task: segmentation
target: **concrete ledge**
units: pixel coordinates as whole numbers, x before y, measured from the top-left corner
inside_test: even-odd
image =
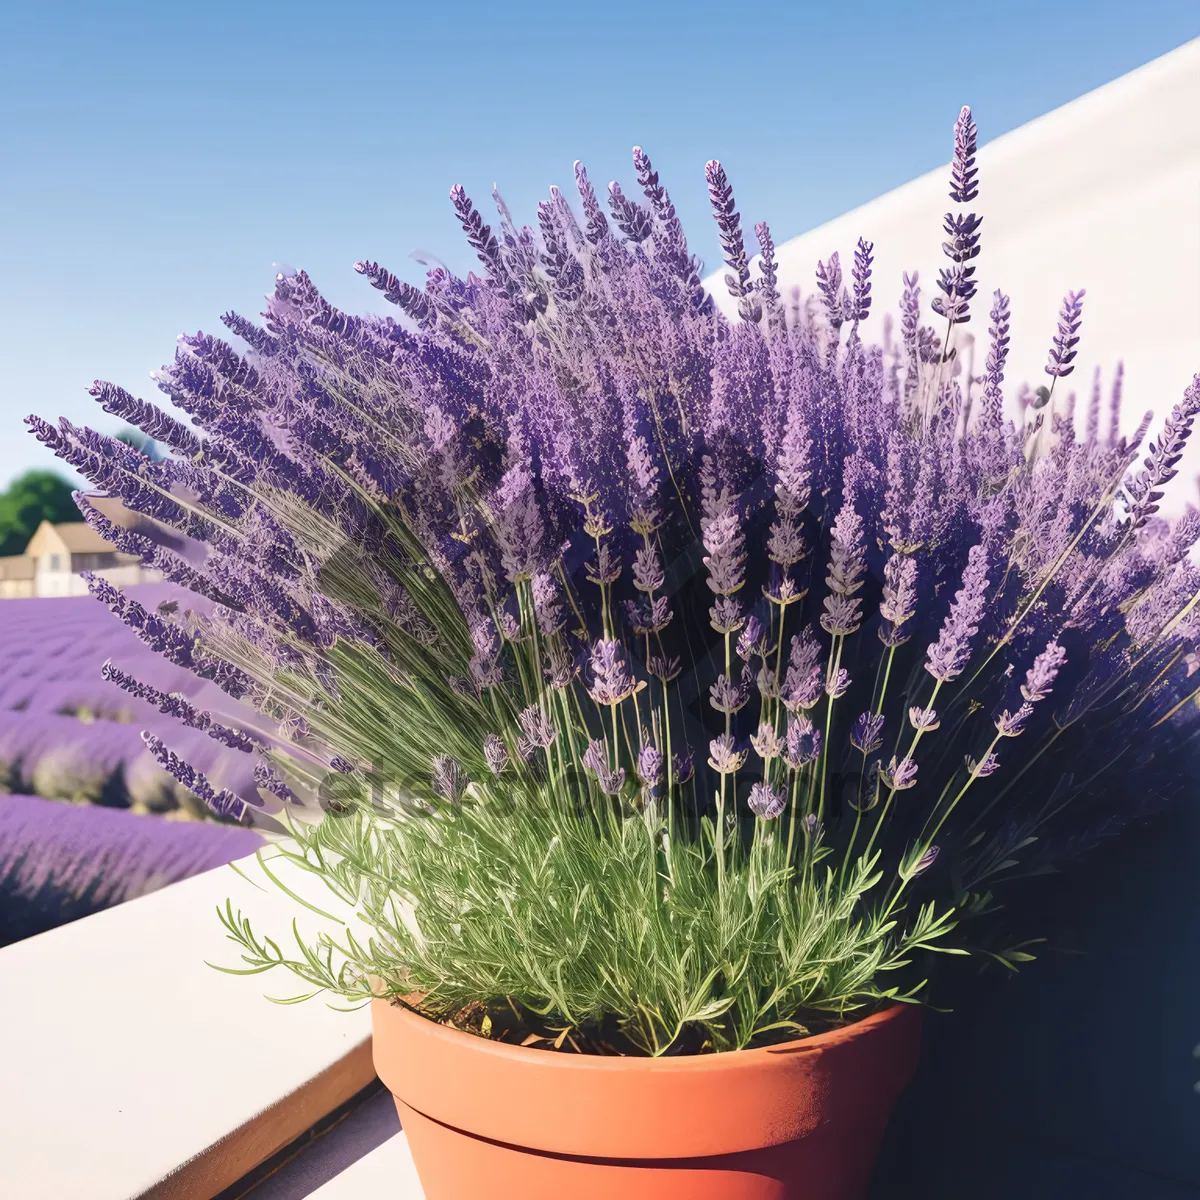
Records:
[[[32,1200],[128,1200],[134,1197],[209,1200],[371,1081],[369,1010],[337,1012],[318,999],[281,1007],[263,997],[300,995],[304,985],[282,971],[247,977],[224,975],[204,961],[239,967],[238,948],[226,939],[214,911],[228,897],[249,916],[255,929],[283,943],[296,917],[303,934],[311,937],[319,920],[266,881],[254,857],[238,862],[250,881],[226,866],[0,950],[0,1054],[5,1080],[0,1103],[0,1195]],[[298,894],[345,920],[354,919],[318,879],[278,861],[270,866]]]

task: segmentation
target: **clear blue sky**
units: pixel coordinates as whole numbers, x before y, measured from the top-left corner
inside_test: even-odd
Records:
[[[146,397],[159,397],[147,373],[172,358],[177,333],[216,329],[225,308],[257,315],[277,262],[307,269],[332,302],[355,311],[387,308],[352,269],[353,260],[369,256],[418,284],[424,273],[409,252],[426,249],[460,272],[473,265],[446,199],[450,185],[460,181],[482,207],[495,180],[520,220],[553,183],[569,187],[573,159],[583,158],[595,183],[632,179],[629,150],[639,143],[650,153],[709,269],[720,264],[705,196],[703,164],[711,156],[724,161],[747,221],[767,219],[780,242],[947,161],[957,108],[972,105],[985,142],[1200,35],[1196,0],[1067,0],[992,4],[641,3],[608,5],[351,2],[67,3],[38,0],[0,7],[0,487],[24,467],[51,463],[20,423],[29,410],[117,428],[84,393],[92,378],[109,378]]]

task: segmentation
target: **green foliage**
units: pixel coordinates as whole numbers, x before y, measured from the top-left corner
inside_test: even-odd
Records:
[[[534,664],[548,650],[534,630],[527,584],[518,589],[529,639],[515,643],[518,692],[457,690],[448,682],[465,669],[471,643],[442,581],[432,572],[412,582],[430,626],[387,627],[388,656],[340,643],[330,651],[338,687],[322,695],[297,672],[276,675],[278,694],[304,711],[316,735],[354,755],[352,773],[300,775],[295,759],[278,761],[297,784],[320,789],[325,813],[315,824],[283,814],[298,845],[274,851],[320,878],[371,930],[366,944],[349,929],[308,941],[294,925],[296,956],[285,955],[278,941],[256,934],[246,916],[228,904],[220,919],[243,956],[247,974],[283,966],[308,984],[303,1000],[324,990],[353,1001],[420,994],[423,1013],[455,1022],[470,1008],[517,1014],[522,1030],[569,1030],[575,1043],[648,1055],[742,1048],[840,1023],[892,1000],[913,1000],[924,985],[913,956],[924,950],[959,952],[941,943],[954,926],[951,910],[912,900],[913,867],[884,873],[878,851],[836,859],[816,828],[756,819],[742,836],[644,792],[607,796],[577,763],[589,726],[567,690],[546,688]],[[549,748],[522,755],[516,706],[527,700],[547,716],[557,731]],[[328,587],[370,608],[367,564],[348,547]],[[438,789],[429,766],[438,754],[452,754],[464,769],[462,791]],[[509,762],[499,776],[489,772],[481,751],[485,735],[500,730]],[[421,640],[420,628],[439,629],[440,638]]]
[[[71,485],[55,472],[41,470],[30,470],[16,478],[5,492],[0,493],[0,556],[20,555],[43,519],[54,523],[76,521],[81,519],[73,499]]]
[[[308,944],[296,933],[298,955],[289,959],[271,939],[259,939],[241,913],[227,909],[221,919],[252,969],[283,965],[313,986],[355,1000],[420,993],[422,1012],[447,1020],[475,1004],[537,1015],[545,1028],[570,1029],[582,1042],[597,1042],[609,1019],[633,1052],[654,1055],[683,1048],[731,1050],[827,1027],[893,999],[913,999],[922,981],[893,982],[917,951],[936,948],[953,926],[948,914],[925,904],[897,918],[898,885],[887,886],[873,858],[859,860],[842,883],[821,849],[808,845],[798,872],[787,863],[780,830],[763,822],[747,855],[729,866],[723,893],[714,886],[711,828],[699,839],[672,836],[653,806],[610,822],[602,811],[571,813],[551,791],[507,803],[500,786],[475,787],[458,811],[355,806],[297,833],[299,849],[278,852],[321,877],[374,931],[366,946],[349,931]]]

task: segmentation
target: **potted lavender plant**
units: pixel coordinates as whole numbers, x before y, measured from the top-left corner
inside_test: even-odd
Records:
[[[157,382],[195,429],[106,382],[92,389],[100,403],[173,452],[161,462],[87,429],[30,418],[36,435],[103,490],[179,534],[175,549],[115,528],[82,496],[88,521],[206,601],[206,616],[152,613],[97,578],[91,590],[161,653],[258,708],[264,729],[230,730],[176,697],[173,715],[257,757],[258,804],[296,838],[277,850],[355,907],[370,936],[323,934],[288,953],[229,906],[221,918],[250,973],[285,966],[314,989],[373,1004],[376,1066],[396,1098],[428,1197],[860,1197],[889,1111],[917,1062],[920,1001],[931,954],[986,953],[1014,965],[1030,954],[992,935],[989,918],[1012,879],[1058,865],[1098,830],[1110,831],[1170,797],[1195,730],[1196,512],[1169,524],[1154,515],[1200,405],[1200,379],[1173,410],[1140,470],[1130,470],[1149,423],[1121,437],[1117,394],[1105,437],[1096,393],[1080,433],[1058,386],[1075,359],[1084,293],[1068,294],[1030,423],[1017,428],[1003,415],[1009,300],[994,294],[983,379],[962,375],[954,340],[971,315],[980,217],[965,210],[945,216],[947,264],[924,326],[917,277],[904,278],[899,342],[871,347],[859,335],[872,303],[872,245],[860,240],[846,281],[836,255],[818,267],[816,295],[781,299],[768,226],[755,226],[762,258],[753,277],[731,189],[719,162],[705,170],[739,317],[718,314],[651,160],[633,151],[643,203],[610,184],[607,215],[578,163],[582,220],[556,188],[538,208],[538,228],[516,227],[500,196],[496,233],[457,186],[450,199],[484,272],[460,280],[438,266],[419,291],[370,261],[355,268],[401,310],[401,319],[350,316],[329,306],[304,273],[278,277],[261,327],[227,313],[243,352],[208,334],[186,337]],[[956,124],[950,197],[963,206],[976,197],[975,124],[964,108]],[[221,813],[244,806],[150,737],[157,760]]]

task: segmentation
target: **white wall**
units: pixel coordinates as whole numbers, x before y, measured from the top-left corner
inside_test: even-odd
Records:
[[[1058,386],[1087,400],[1094,366],[1101,366],[1106,388],[1117,359],[1126,362],[1124,429],[1131,430],[1148,407],[1161,419],[1200,370],[1200,43],[1199,39],[983,146],[978,156],[980,195],[968,207],[984,216],[977,274],[980,284],[968,330],[977,337],[976,372],[985,354],[991,292],[998,287],[1012,297],[1009,399],[1023,379],[1039,386],[1061,298],[1067,289],[1087,288],[1079,356],[1074,374]],[[902,271],[919,269],[926,320],[943,333],[945,323],[928,311],[941,265],[941,214],[960,208],[948,198],[947,168],[941,168],[778,247],[783,290],[797,284],[806,295],[815,290],[815,263],[838,249],[847,276],[858,236],[875,242],[874,310],[866,331],[869,339],[880,339],[882,311],[898,312]],[[1196,498],[1195,476],[1200,470],[1200,437],[1198,433],[1169,499],[1175,507]],[[788,214],[743,214],[745,231],[753,240],[753,222],[766,216],[778,238]],[[705,281],[727,313],[735,312],[718,272]],[[946,148],[953,148],[952,126],[964,97],[947,97]]]

